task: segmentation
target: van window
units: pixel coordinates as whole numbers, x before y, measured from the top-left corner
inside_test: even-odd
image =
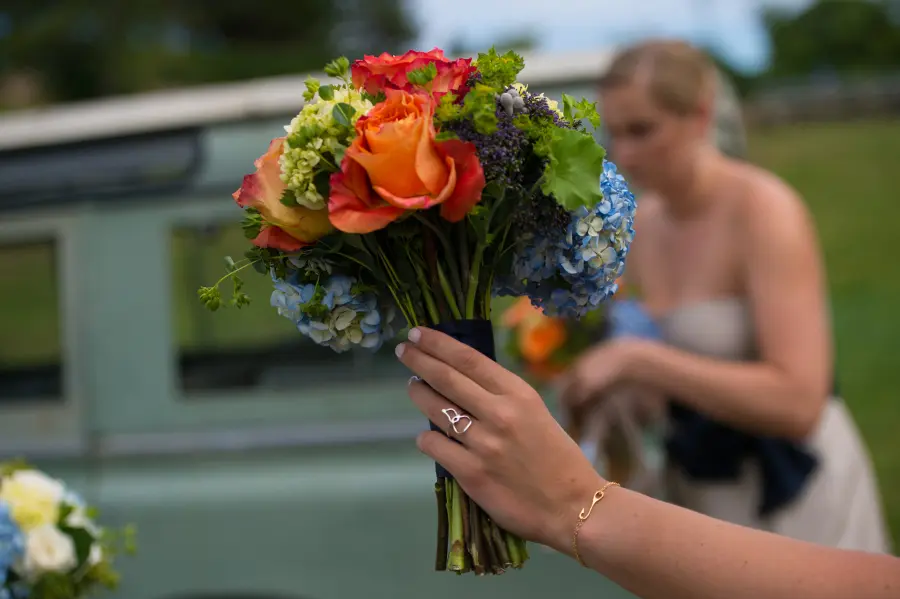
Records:
[[[251,269],[246,270],[244,290],[251,296],[251,304],[242,308],[224,307],[212,313],[198,301],[197,290],[200,286],[214,284],[225,272],[224,256],[230,256],[237,262],[250,245],[236,221],[212,224],[204,227],[178,227],[173,232],[171,248],[173,280],[174,337],[177,341],[180,387],[185,393],[233,389],[297,390],[350,382],[363,384],[371,379],[404,377],[406,371],[393,356],[393,344],[385,344],[377,353],[363,350],[338,353],[315,344],[299,333],[289,320],[279,315],[270,305],[272,283],[270,278]],[[230,298],[230,283],[221,287],[223,298]]]
[[[0,404],[33,401],[63,401],[62,384],[61,319],[55,242],[51,239],[16,243],[0,243]]]

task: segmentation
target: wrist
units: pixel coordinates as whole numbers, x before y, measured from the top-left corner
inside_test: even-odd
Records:
[[[654,353],[657,348],[657,344],[653,341],[641,339],[631,339],[626,341],[624,365],[623,369],[622,378],[629,383],[637,384],[645,382],[648,377],[648,371],[652,370],[652,365]]]
[[[573,542],[580,515],[582,511],[590,508],[595,493],[608,482],[593,470],[590,476],[586,476],[572,485],[565,497],[561,500],[547,536],[548,540],[547,545],[557,551],[570,557],[575,558]]]

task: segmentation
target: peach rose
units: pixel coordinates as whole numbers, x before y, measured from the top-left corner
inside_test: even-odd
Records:
[[[283,152],[284,136],[272,140],[267,152],[254,162],[257,172],[245,176],[241,188],[234,192],[233,197],[239,206],[258,210],[264,222],[259,234],[251,241],[259,247],[276,249],[284,251],[295,251],[313,243],[332,230],[327,210],[313,210],[300,206],[286,206],[280,201],[286,188],[280,177],[280,158]]]
[[[472,65],[472,59],[464,59],[448,60],[440,48],[435,48],[429,52],[409,51],[399,57],[385,53],[377,57],[365,55],[363,59],[355,61],[351,69],[353,85],[374,95],[383,90],[394,89],[412,92],[416,88],[407,81],[407,73],[434,63],[438,73],[431,83],[431,91],[436,99],[451,91],[461,97],[465,96],[468,90],[467,84],[471,75],[476,72],[476,67]]]
[[[429,96],[388,89],[386,100],[373,108],[356,123],[357,136],[347,151],[341,165],[341,171],[332,175],[329,209],[332,224],[339,230],[350,233],[368,233],[382,228],[410,210],[425,210],[439,205],[441,216],[451,222],[461,221],[480,199],[485,185],[485,178],[473,144],[456,140],[436,141],[433,123],[434,102]]]

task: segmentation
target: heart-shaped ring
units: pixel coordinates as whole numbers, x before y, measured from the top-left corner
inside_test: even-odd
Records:
[[[473,422],[469,416],[465,414],[460,414],[455,408],[449,408],[445,409],[442,409],[442,413],[447,417],[451,425],[451,427],[456,434],[462,434],[466,432]],[[465,421],[461,428],[457,428],[461,421]]]

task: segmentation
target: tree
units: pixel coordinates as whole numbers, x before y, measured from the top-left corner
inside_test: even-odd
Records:
[[[863,72],[884,69],[896,69],[900,61],[900,26],[897,21],[897,3],[888,1],[846,0],[820,0],[796,16],[774,12],[767,12],[765,22],[772,44],[772,62],[768,74],[773,77],[785,77],[805,75],[818,71],[841,73]]]
[[[0,75],[36,71],[46,83],[50,100],[66,101],[142,91],[155,88],[303,72],[320,69],[329,59],[342,54],[352,58],[376,51],[399,51],[414,33],[400,0],[336,0],[286,3],[282,0],[191,0],[7,0],[0,11],[11,25],[9,34],[0,38]]]

